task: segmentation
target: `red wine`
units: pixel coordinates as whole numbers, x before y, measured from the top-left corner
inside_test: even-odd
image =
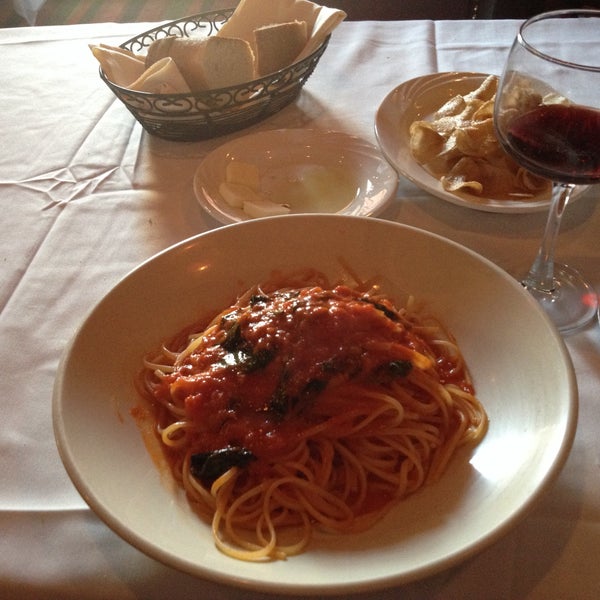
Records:
[[[514,119],[509,126],[507,135],[511,151],[515,154],[518,161],[531,171],[540,175],[559,182],[581,184],[592,184],[600,181],[600,111],[581,105],[542,105]]]

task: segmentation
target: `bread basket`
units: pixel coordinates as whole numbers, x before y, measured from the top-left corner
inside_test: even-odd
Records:
[[[300,61],[267,76],[239,85],[192,94],[156,94],[130,90],[110,82],[101,68],[100,77],[112,91],[124,104],[148,133],[161,138],[176,141],[195,141],[212,138],[239,130],[256,123],[277,112],[294,100],[315,68],[329,41],[329,35],[314,52]],[[199,14],[172,21],[147,31],[124,42],[121,47],[138,54],[144,54],[155,39],[169,36],[202,37],[215,34],[234,12],[233,8]]]

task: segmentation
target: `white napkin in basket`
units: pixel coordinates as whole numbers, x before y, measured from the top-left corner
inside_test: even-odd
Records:
[[[114,47],[103,44],[89,45],[91,51],[100,64],[103,71],[107,78],[112,82],[122,87],[128,87],[142,75],[145,69],[145,64],[144,57],[140,57],[129,51],[119,47]]]

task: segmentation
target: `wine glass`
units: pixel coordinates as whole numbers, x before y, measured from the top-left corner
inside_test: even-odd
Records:
[[[594,318],[598,307],[598,297],[592,286],[572,267],[554,262],[555,247],[562,217],[575,185],[600,183],[600,10],[573,10],[547,12],[531,18],[522,24],[510,51],[496,94],[494,119],[497,136],[505,150],[522,166],[529,171],[552,180],[554,184],[549,216],[540,248],[531,268],[522,283],[541,303],[561,333],[570,333],[582,327]]]

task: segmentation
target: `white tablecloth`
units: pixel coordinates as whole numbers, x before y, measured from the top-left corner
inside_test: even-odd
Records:
[[[88,509],[64,471],[55,446],[51,420],[51,394],[58,360],[66,343],[89,310],[128,271],[153,254],[182,239],[217,226],[196,204],[191,183],[199,159],[228,138],[190,144],[175,144],[150,138],[102,83],[87,43],[103,41],[115,45],[149,27],[145,24],[103,24],[65,27],[0,30],[2,65],[0,72],[0,370],[0,598],[145,598],[260,598],[264,596],[198,580],[153,561],[121,540]],[[580,389],[580,419],[573,450],[561,476],[539,505],[504,538],[460,566],[404,588],[369,594],[361,598],[537,598],[583,599],[600,597],[600,398],[600,327],[596,323],[567,339]],[[454,70],[498,73],[518,25],[515,21],[407,22],[347,22],[338,27],[323,58],[297,102],[253,129],[309,126],[341,130],[374,141],[374,113],[387,93],[404,80],[430,72]],[[382,217],[434,231],[476,250],[511,272],[527,267],[538,246],[546,215],[501,215],[468,210],[429,196],[402,179],[395,199]],[[568,208],[560,236],[558,256],[584,271],[600,290],[600,190],[597,186]]]

